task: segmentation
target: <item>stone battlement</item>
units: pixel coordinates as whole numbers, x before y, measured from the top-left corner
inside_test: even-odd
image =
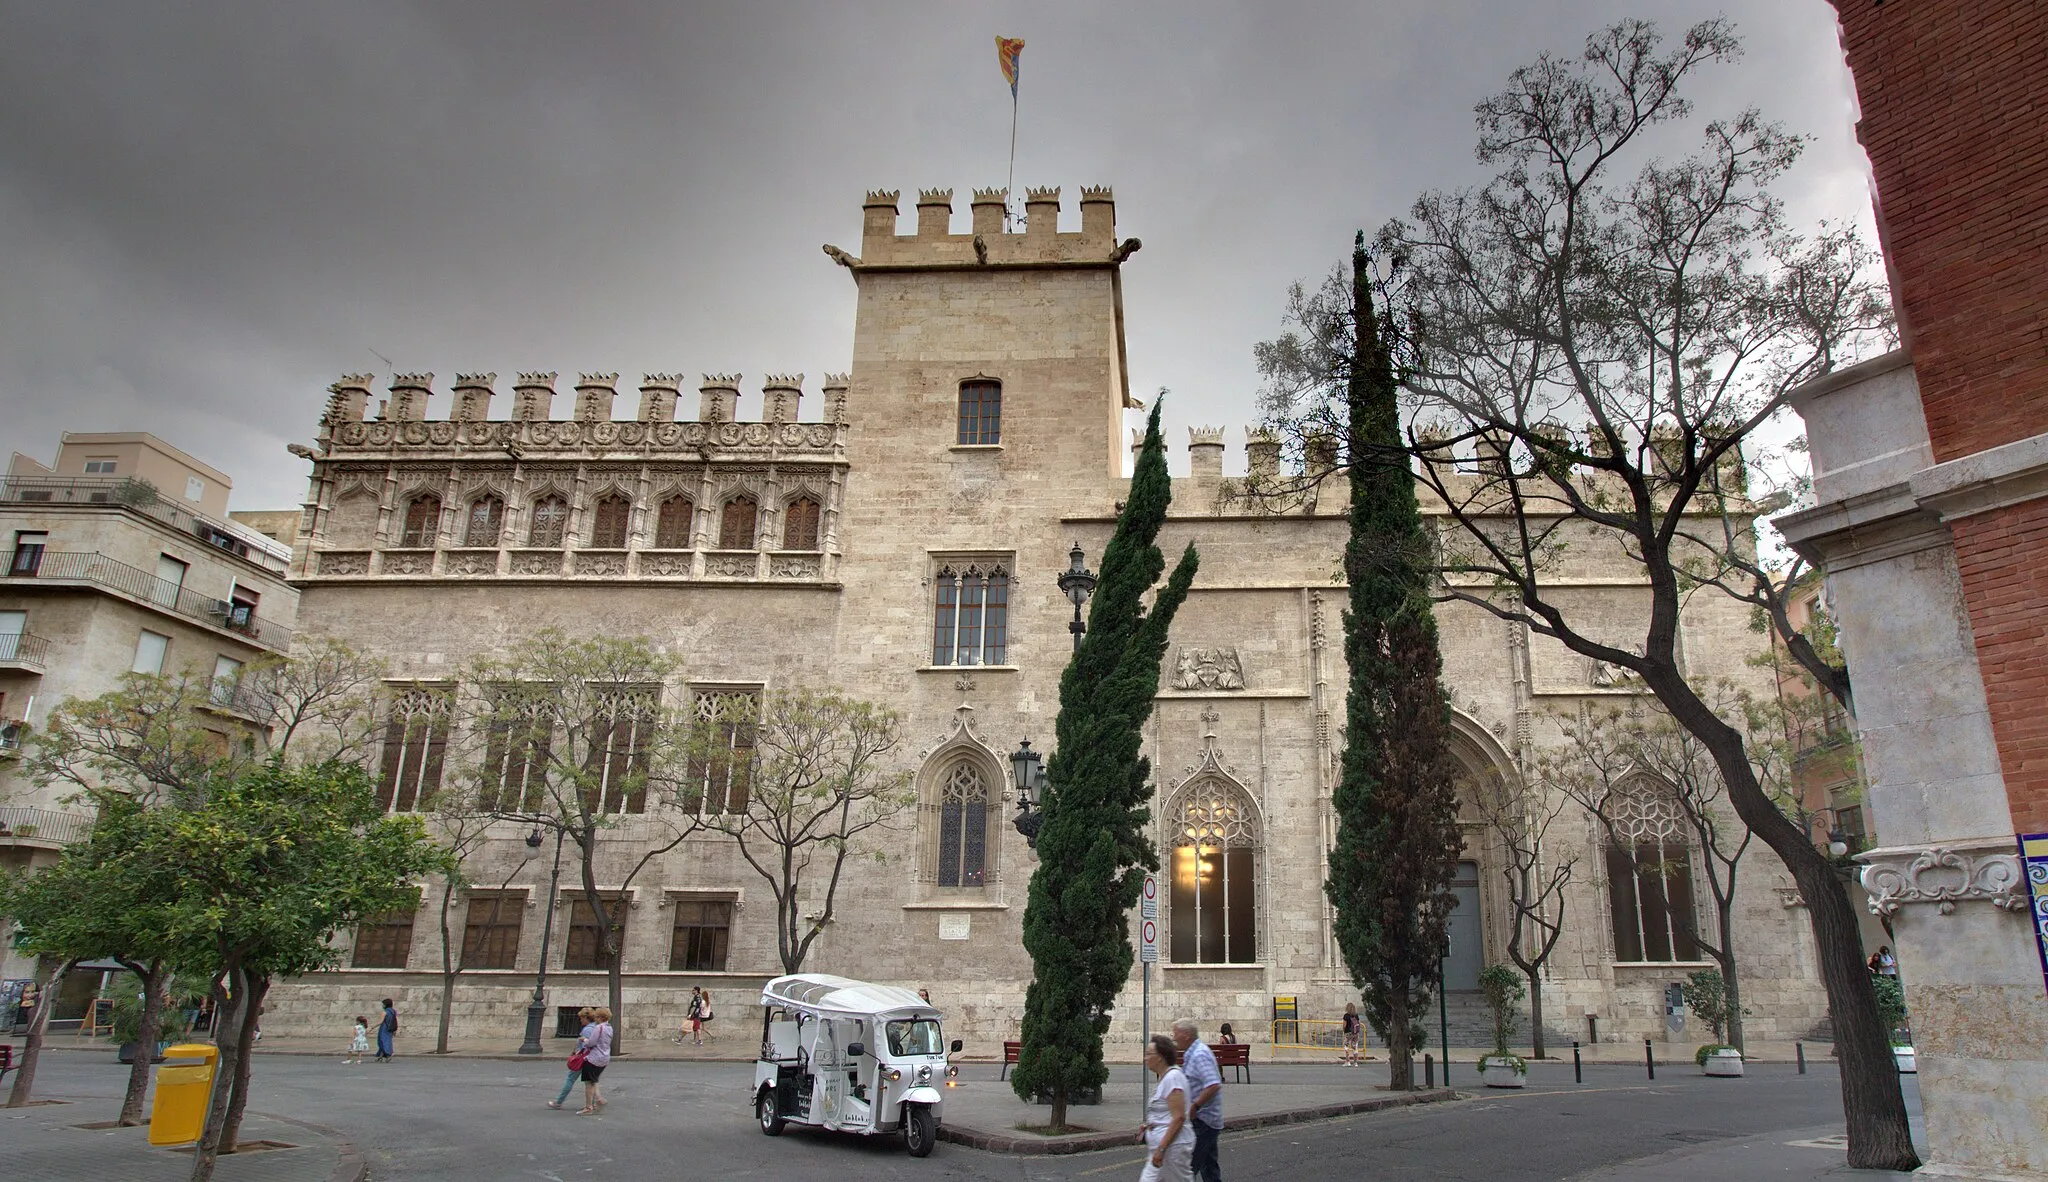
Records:
[[[913,234],[899,234],[900,190],[873,190],[865,197],[861,255],[857,258],[835,245],[824,249],[835,261],[854,270],[1039,266],[1113,266],[1121,263],[1139,247],[1136,239],[1116,241],[1114,196],[1108,186],[1082,186],[1079,204],[1080,232],[1059,231],[1060,188],[1027,188],[1021,228],[1010,227],[1006,189],[973,189],[967,232],[953,233],[954,194],[952,189],[925,189],[918,192]]]

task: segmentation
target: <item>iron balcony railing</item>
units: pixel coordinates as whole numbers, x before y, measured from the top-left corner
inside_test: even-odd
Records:
[[[27,505],[94,505],[117,506],[143,515],[274,572],[283,574],[289,567],[290,549],[262,534],[236,523],[215,521],[186,509],[145,480],[120,477],[9,476],[0,479],[0,503]]]
[[[87,815],[29,806],[0,806],[0,840],[15,839],[45,841],[57,844],[70,844],[85,840],[93,820]]]
[[[47,666],[51,644],[47,638],[25,633],[0,633],[0,663],[26,666],[41,670]]]
[[[18,548],[5,573],[8,581],[28,579],[94,584],[193,619],[246,636],[255,644],[281,652],[290,648],[292,629],[257,615],[246,605],[200,595],[152,574],[95,552],[41,552],[26,554]]]

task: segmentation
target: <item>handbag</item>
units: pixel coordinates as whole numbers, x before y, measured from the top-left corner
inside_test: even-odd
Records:
[[[588,1056],[588,1050],[579,1048],[567,1058],[567,1068],[571,1070],[581,1070],[584,1066]]]

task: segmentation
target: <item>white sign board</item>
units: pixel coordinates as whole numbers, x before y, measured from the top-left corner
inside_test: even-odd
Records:
[[[1140,939],[1140,963],[1154,963],[1158,962],[1157,922],[1156,918],[1142,918],[1139,925]]]
[[[1158,915],[1157,883],[1156,874],[1149,872],[1144,876],[1141,898],[1141,918],[1146,919],[1156,919]]]

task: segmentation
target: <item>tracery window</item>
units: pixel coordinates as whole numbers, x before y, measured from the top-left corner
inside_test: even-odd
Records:
[[[1007,615],[1009,579],[1004,566],[971,564],[961,568],[943,567],[936,576],[933,665],[1003,665],[1007,657]]]
[[[441,785],[452,711],[452,689],[438,685],[413,685],[400,690],[392,699],[383,738],[377,800],[385,810],[403,812],[426,808]]]
[[[1605,852],[1616,960],[1627,962],[1691,962],[1702,956],[1695,938],[1695,909],[1690,848],[1686,840],[1686,821],[1664,785],[1638,780],[1616,792],[1602,807],[1609,836]]]
[[[965,758],[952,766],[941,780],[938,793],[937,884],[942,887],[981,887],[986,885],[990,788],[979,764]]]
[[[800,497],[790,503],[785,511],[783,549],[794,551],[816,551],[819,547],[820,506],[817,501],[808,497]]]
[[[745,813],[748,804],[756,728],[761,707],[758,690],[698,690],[694,706],[695,731],[679,806],[686,813],[705,815]]]
[[[620,549],[626,547],[630,517],[630,502],[623,495],[611,494],[599,500],[595,507],[589,545],[594,548]]]
[[[694,504],[688,496],[676,495],[663,500],[659,508],[656,533],[656,549],[688,549],[693,545]]]
[[[400,543],[401,547],[418,548],[432,547],[435,543],[441,508],[440,498],[429,493],[413,497],[407,504]]]
[[[1183,792],[1167,825],[1170,844],[1169,939],[1172,962],[1201,965],[1257,962],[1257,855],[1259,838],[1253,805],[1242,789],[1223,780],[1211,778],[1199,781]]]
[[[957,445],[988,445],[1000,443],[1001,425],[1001,386],[996,381],[967,381],[960,386],[958,417]]]
[[[494,495],[485,495],[470,503],[466,519],[464,545],[470,547],[493,547],[498,546],[502,531],[504,511],[503,501]]]
[[[529,546],[540,548],[558,548],[562,545],[568,517],[568,505],[560,495],[549,495],[534,501],[527,542]]]
[[[757,502],[750,497],[740,496],[726,502],[721,515],[719,549],[730,550],[742,550],[753,549],[755,545],[758,510]]]

